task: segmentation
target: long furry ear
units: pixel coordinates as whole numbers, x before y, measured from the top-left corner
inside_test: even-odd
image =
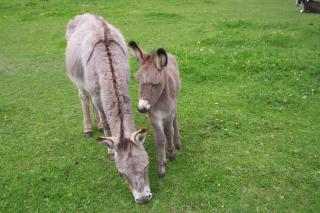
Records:
[[[163,48],[159,48],[157,51],[157,53],[156,64],[157,68],[161,70],[162,69],[167,65],[168,61],[168,57],[166,52]]]
[[[145,141],[147,134],[147,129],[144,128],[139,130],[135,132],[133,132],[130,136],[130,141],[137,145],[143,145]]]
[[[100,136],[99,138],[98,136],[96,140],[100,143],[105,144],[109,147],[109,148],[114,149],[116,144],[116,138],[114,137],[110,137]]]
[[[298,8],[301,4],[301,0],[296,0],[296,5]]]
[[[136,58],[141,65],[147,58],[148,56],[149,55],[144,52],[144,51],[139,48],[138,44],[134,41],[130,41],[128,45],[130,49],[130,51]]]

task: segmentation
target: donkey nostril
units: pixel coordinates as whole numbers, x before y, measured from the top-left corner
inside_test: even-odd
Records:
[[[138,198],[135,198],[135,202],[141,204],[146,203],[151,200],[152,196],[152,193],[147,193],[147,194]]]
[[[148,111],[147,108],[143,107],[142,108],[138,107],[138,111],[142,113],[146,113]]]
[[[144,197],[136,199],[135,200],[136,203],[143,204],[149,201],[150,200],[149,197]]]

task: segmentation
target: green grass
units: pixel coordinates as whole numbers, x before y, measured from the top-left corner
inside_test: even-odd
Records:
[[[320,212],[320,45],[319,41],[320,25],[320,15],[300,14],[293,0],[259,0],[147,1],[53,1],[1,0],[0,8],[0,212],[118,212],[122,211],[145,212],[196,212],[200,211],[237,212]],[[73,16],[84,12],[91,12],[101,15],[122,31],[127,41],[134,39],[148,51],[163,47],[176,56],[180,67],[182,86],[178,107],[183,149],[178,155],[176,161],[168,165],[165,180],[158,181],[156,149],[153,143],[153,131],[146,117],[136,111],[138,84],[133,78],[138,64],[131,59],[132,80],[130,90],[137,127],[147,127],[150,134],[145,145],[151,160],[149,172],[152,191],[154,195],[153,201],[143,206],[134,203],[131,193],[123,179],[118,175],[114,163],[107,160],[106,148],[96,143],[94,139],[86,140],[82,134],[82,113],[76,89],[66,77],[64,54],[65,43],[64,35],[66,24]]]

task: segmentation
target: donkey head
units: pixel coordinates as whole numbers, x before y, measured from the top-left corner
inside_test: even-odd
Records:
[[[148,173],[148,167],[149,163],[148,156],[143,146],[147,133],[146,129],[140,129],[130,135],[130,138],[126,139],[120,141],[120,139],[115,137],[98,137],[97,140],[105,144],[110,148],[115,150],[115,161],[117,169],[121,175],[125,178],[133,194],[134,198],[137,203],[146,203],[153,197],[150,191]]]
[[[140,64],[140,67],[135,78],[139,81],[140,85],[139,99],[138,110],[143,113],[145,113],[149,111],[151,107],[155,104],[160,97],[163,91],[164,87],[164,82],[165,82],[163,70],[167,65],[168,61],[168,56],[165,50],[161,48],[154,52],[149,54],[146,53],[138,47],[137,43],[133,41],[129,42],[129,46],[133,54],[136,58]]]

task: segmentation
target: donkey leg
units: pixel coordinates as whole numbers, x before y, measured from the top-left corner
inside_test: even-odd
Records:
[[[170,162],[171,161],[175,160],[176,158],[174,150],[173,141],[174,130],[173,126],[173,122],[171,122],[173,121],[169,122],[165,125],[164,129],[166,137],[167,143],[167,149]]]
[[[92,103],[93,101],[94,106],[98,112],[99,113],[99,117],[101,121],[101,123],[103,127],[104,135],[107,136],[111,136],[110,126],[109,125],[107,121],[107,118],[103,110],[103,108],[101,102],[99,98],[93,96],[92,99]],[[114,151],[114,150],[108,147],[108,158],[111,160],[115,160]]]
[[[90,115],[89,108],[89,95],[86,91],[79,89],[79,93],[80,99],[82,105],[83,117],[84,135],[86,138],[90,138],[92,135],[92,131]]]
[[[103,128],[104,128],[103,126],[102,119],[101,119],[99,111],[93,103],[93,109],[95,117],[97,127],[102,134],[103,132]]]
[[[103,128],[104,134],[106,136],[111,136],[111,133],[109,123],[108,125],[106,114],[105,114],[103,109],[102,104],[98,95],[95,95],[91,97],[94,108],[97,113],[96,118],[99,118],[100,122],[99,126],[98,126],[100,130],[100,127]]]
[[[158,172],[159,178],[163,178],[165,175],[165,170],[166,158],[165,151],[166,137],[163,130],[162,124],[158,124],[157,122],[152,122],[155,132],[155,143],[158,151],[159,167],[159,174]]]
[[[177,113],[175,112],[174,120],[173,120],[174,136],[175,146],[177,150],[181,150],[182,146],[180,139],[179,128],[178,129],[177,117]]]

